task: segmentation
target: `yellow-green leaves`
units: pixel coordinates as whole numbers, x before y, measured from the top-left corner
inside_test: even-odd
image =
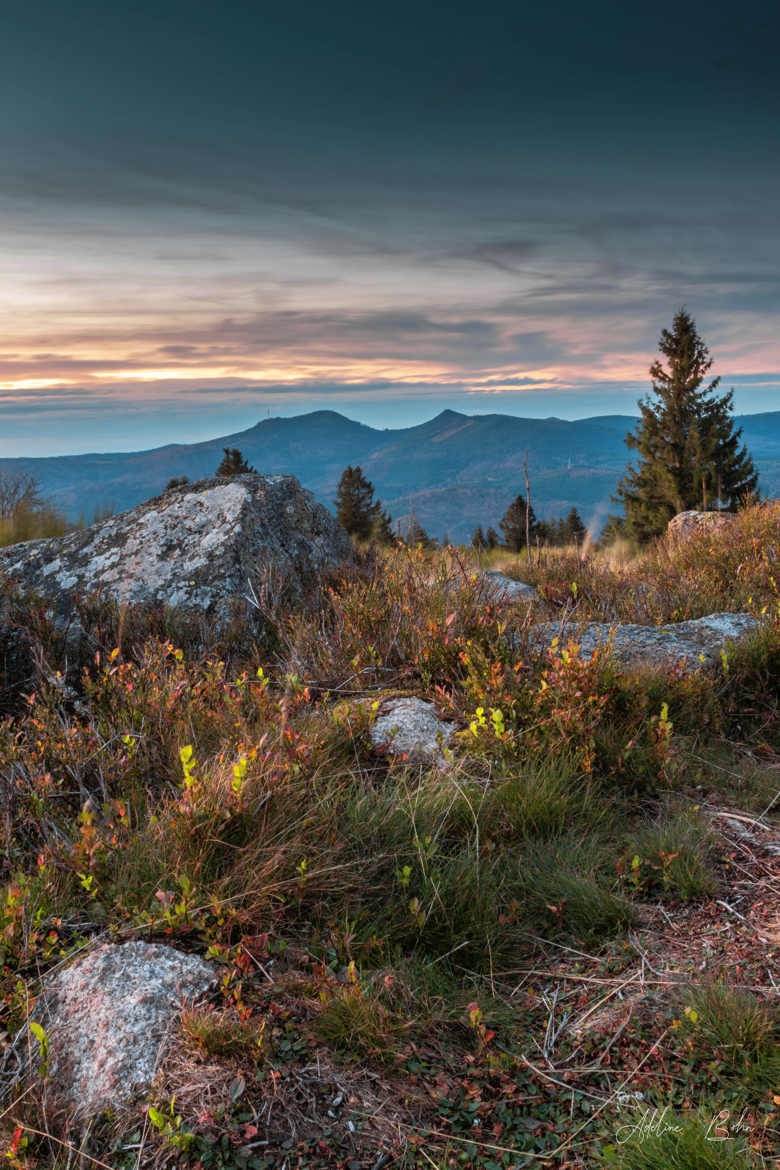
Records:
[[[191,745],[186,745],[179,749],[179,758],[182,765],[185,789],[189,791],[195,782],[195,776],[194,774],[197,763],[193,754],[193,749]]]

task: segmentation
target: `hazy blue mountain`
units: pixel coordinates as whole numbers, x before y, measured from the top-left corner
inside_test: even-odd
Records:
[[[350,420],[334,411],[318,411],[291,418],[269,418],[242,432],[191,445],[170,445],[149,451],[38,458],[0,459],[0,471],[25,470],[36,476],[44,493],[74,518],[101,505],[124,510],[161,491],[171,477],[187,475],[192,480],[214,473],[226,446],[237,447],[260,473],[292,473],[323,502],[332,506],[339,475],[347,464],[360,464],[395,519],[414,513],[425,528],[438,537],[447,532],[452,540],[468,539],[476,525],[496,524],[509,502],[524,488],[523,461],[528,451],[534,509],[541,519],[561,514],[576,506],[585,520],[599,527],[614,505],[609,502],[630,455],[623,440],[636,421],[630,416],[610,415],[571,422],[554,418],[526,419],[497,414],[470,416],[447,410],[420,426],[380,430]],[[739,417],[745,441],[759,468],[763,493],[780,496],[780,411]]]

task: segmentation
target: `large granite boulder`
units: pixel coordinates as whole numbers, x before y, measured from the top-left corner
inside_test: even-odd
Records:
[[[678,540],[684,540],[691,536],[695,536],[720,532],[731,525],[736,517],[731,513],[689,510],[678,514],[671,519],[667,526],[667,535]]]
[[[137,507],[64,537],[27,542],[0,550],[0,572],[49,599],[57,618],[70,614],[73,594],[97,593],[120,604],[161,603],[187,613],[201,613],[218,620],[228,617],[237,601],[250,597],[269,573],[292,599],[299,599],[316,586],[320,575],[335,569],[352,556],[351,540],[330,513],[291,476],[247,474],[230,479],[211,478],[173,488]]]
[[[560,622],[550,622],[534,625],[530,631],[532,648],[541,651],[547,650],[556,637],[562,647],[569,642],[577,642],[583,657],[591,655],[596,649],[610,645],[616,657],[624,663],[676,664],[681,662],[690,671],[719,661],[723,650],[732,642],[737,641],[756,630],[759,623],[748,613],[717,613],[693,620],[656,627],[633,624],[583,623],[569,622],[562,626]]]
[[[218,981],[216,968],[200,958],[165,945],[137,941],[116,945],[101,945],[45,981],[32,1018],[44,1029],[49,1054],[45,1090],[52,1105],[83,1121],[100,1114],[105,1108],[121,1111],[149,1091],[162,1053],[184,1003],[208,994]],[[25,1028],[16,1043],[35,1069],[38,1060],[37,1043]]]

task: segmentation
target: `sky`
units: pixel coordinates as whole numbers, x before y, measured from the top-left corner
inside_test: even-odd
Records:
[[[739,412],[780,409],[780,226],[778,218],[780,93],[776,57],[780,19],[777,3],[604,3],[405,3],[195,1],[4,0],[0,58],[0,456],[140,448],[231,433],[266,417],[329,407],[377,426],[411,426],[445,409],[570,418],[635,411],[661,331],[682,304],[693,314]]]

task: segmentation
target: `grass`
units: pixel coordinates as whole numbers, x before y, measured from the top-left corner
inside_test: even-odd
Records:
[[[317,1033],[336,1050],[358,1058],[371,1058],[381,1061],[388,1061],[399,1049],[399,1038],[403,1030],[403,1022],[383,1004],[372,986],[361,986],[356,975],[349,970],[346,985],[330,989],[322,994],[322,1007],[316,1023]]]
[[[29,646],[23,682],[7,668],[8,714],[0,724],[6,858],[0,912],[2,1027],[11,1036],[22,1025],[45,972],[97,937],[146,937],[209,955],[223,972],[214,1004],[189,1008],[153,1093],[161,1116],[181,1117],[177,1165],[243,1167],[373,1165],[510,1167],[532,1152],[539,1166],[590,1167],[609,1143],[618,1167],[711,1166],[691,1108],[701,1101],[748,1101],[754,1143],[769,1151],[777,1071],[777,1019],[767,1005],[765,949],[749,917],[771,904],[761,848],[719,840],[718,807],[777,813],[780,638],[774,570],[766,555],[777,537],[777,513],[765,506],[745,512],[727,541],[651,549],[637,558],[557,552],[502,566],[540,584],[551,617],[566,615],[657,623],[716,609],[752,609],[765,627],[715,670],[691,675],[655,667],[623,672],[607,656],[557,652],[543,659],[527,650],[528,608],[490,598],[471,550],[389,550],[363,559],[305,610],[278,609],[255,646],[230,633],[204,640],[204,630],[163,611],[120,612],[92,600],[81,605],[91,653],[75,668],[39,606],[7,593],[17,633]],[[368,734],[376,703],[397,693],[430,697],[458,729],[454,762],[444,771],[373,753]],[[83,1154],[121,1168],[164,1166],[174,1155],[162,1129],[132,1141],[145,1124],[140,1114],[94,1124]],[[12,1167],[65,1166],[69,1155],[31,1094],[0,1120],[0,1141]],[[684,1116],[682,1139],[615,1145],[617,1090],[625,1081]],[[721,959],[702,942],[716,913],[724,919],[707,946],[729,945],[736,971],[731,986],[704,977]],[[741,882],[740,918],[717,909],[721,891]],[[722,1142],[718,1165],[748,1166],[746,1155]],[[681,937],[696,954],[689,959],[672,950]],[[677,998],[686,981],[697,984],[682,1005]]]
[[[216,1010],[204,1007],[195,1007],[184,1010],[180,1024],[182,1036],[190,1041],[201,1052],[210,1057],[228,1057],[257,1062],[264,1054],[267,1046],[264,1021],[259,1022],[253,1019],[243,1019],[227,1009]]]
[[[684,1032],[695,1050],[706,1057],[716,1059],[721,1076],[738,1087],[738,1092],[748,1099],[759,1098],[780,1083],[780,1012],[776,1004],[770,1005],[724,981],[716,981],[692,987],[687,994],[682,1020]]]
[[[716,892],[717,884],[712,855],[713,839],[711,828],[693,808],[683,811],[664,811],[653,821],[639,828],[630,841],[621,867],[628,881],[636,887],[641,887],[644,894],[670,900],[688,901],[712,896]]]

